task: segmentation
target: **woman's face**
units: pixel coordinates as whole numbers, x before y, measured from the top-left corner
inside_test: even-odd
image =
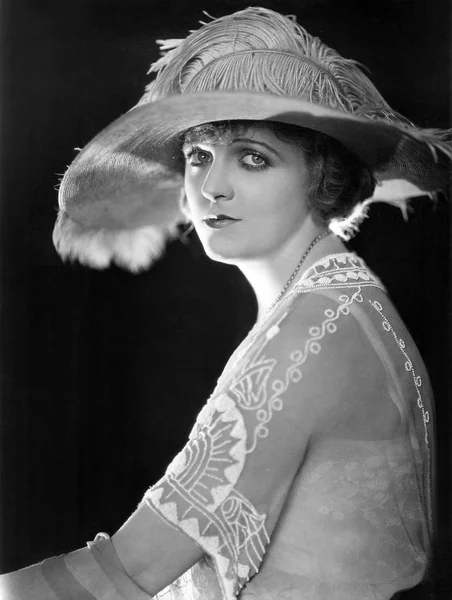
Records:
[[[299,232],[309,211],[307,198],[309,183],[306,161],[303,150],[294,143],[280,140],[269,126],[257,125],[245,131],[241,130],[235,135],[233,131],[227,137],[227,142],[210,141],[202,137],[202,141],[190,141],[183,144],[183,151],[186,161],[185,174],[186,208],[208,256],[215,260],[235,264],[248,260],[275,259]]]

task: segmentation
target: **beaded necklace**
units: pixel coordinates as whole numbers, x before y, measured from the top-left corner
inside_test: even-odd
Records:
[[[262,321],[279,303],[282,299],[293,281],[300,270],[305,260],[310,252],[313,248],[319,241],[325,237],[330,234],[330,231],[326,231],[316,237],[310,244],[292,273],[279,294],[275,300],[267,310],[263,317],[258,321]]]

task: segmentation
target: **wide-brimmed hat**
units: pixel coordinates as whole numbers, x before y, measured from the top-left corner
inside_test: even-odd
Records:
[[[137,106],[107,127],[82,149],[63,177],[59,192],[60,211],[54,232],[54,244],[63,258],[74,258],[95,267],[104,268],[113,262],[134,271],[147,267],[162,254],[166,241],[177,234],[179,224],[186,220],[180,210],[184,164],[181,149],[184,131],[203,123],[223,121],[270,121],[291,124],[323,133],[338,141],[372,170],[378,182],[375,195],[335,227],[347,236],[362,218],[364,208],[370,201],[385,200],[405,207],[407,198],[446,189],[449,185],[452,149],[444,133],[419,129],[392,110],[354,61],[345,59],[306,32],[291,19],[265,9],[253,8],[210,22],[183,40],[172,40],[163,44],[168,52],[150,69],[159,73]]]

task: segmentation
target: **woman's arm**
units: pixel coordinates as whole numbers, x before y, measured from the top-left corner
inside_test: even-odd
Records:
[[[120,560],[128,574],[139,586],[151,595],[156,593],[171,583],[202,558],[204,552],[192,539],[178,529],[164,521],[161,516],[145,504],[142,504],[112,538],[113,543]]]
[[[60,563],[59,574],[57,578],[60,587],[64,589],[68,599],[75,600],[93,600],[98,597],[104,600],[120,600],[117,592],[94,560],[88,548],[82,548],[66,555],[64,558],[59,558]],[[49,586],[43,574],[42,562],[17,571],[0,576],[0,599],[5,600],[61,600],[61,596]],[[83,584],[75,577],[74,572],[82,578]]]
[[[99,599],[106,600],[124,600],[100,568],[92,556],[90,550],[86,547],[75,551],[58,558],[59,568],[56,578],[57,588],[49,586],[43,574],[42,562],[12,573],[0,576],[0,599],[5,600],[93,600]]]
[[[3,600],[57,600],[57,598],[48,586],[42,576],[39,563],[12,573],[0,576],[0,597]]]
[[[138,586],[145,595],[152,596],[181,575],[203,556],[203,551],[186,535],[167,523],[156,513],[146,505],[141,505],[112,538],[113,545],[125,572],[131,579],[130,587]],[[0,576],[0,599],[8,600],[125,600],[115,585],[115,576],[111,579],[106,575],[88,547],[72,552],[59,559],[58,572],[52,576],[52,583],[50,587],[43,575],[41,564],[37,564],[10,574]],[[115,570],[117,575],[124,576],[121,567]],[[114,562],[109,561],[109,566],[115,571]]]
[[[340,385],[350,361],[343,340],[335,334],[326,334],[326,313],[334,313],[339,321],[346,320],[333,300],[316,297],[284,316],[278,328],[272,327],[265,339],[255,345],[233,372],[227,385],[218,389],[198,418],[197,424],[186,446],[170,465],[164,477],[147,492],[140,507],[112,538],[120,579],[126,577],[132,589],[137,585],[138,599],[144,593],[155,594],[173,582],[206,553],[212,558],[224,599],[234,599],[249,578],[257,572],[294,477],[302,464],[312,434],[323,414],[328,414],[341,397]],[[6,600],[56,600],[93,600],[86,592],[101,600],[122,600],[127,597],[115,591],[115,571],[112,575],[108,558],[105,569],[88,548],[66,555],[65,562],[70,573],[83,586],[76,595],[52,594],[35,567],[10,576],[4,595]],[[332,364],[342,377],[332,377]]]

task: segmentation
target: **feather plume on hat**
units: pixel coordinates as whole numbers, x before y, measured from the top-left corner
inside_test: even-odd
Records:
[[[206,91],[247,91],[270,93],[304,99],[331,108],[352,112],[366,105],[386,109],[396,123],[397,117],[358,65],[357,61],[344,58],[297,24],[294,17],[286,17],[271,10],[255,7],[216,19],[193,32],[185,39],[160,40],[156,41],[166,53],[150,67],[148,74],[157,73],[156,79],[149,84],[139,104],[157,100],[176,94]],[[405,123],[412,124],[400,117]]]
[[[294,17],[286,17],[268,9],[253,7],[208,22],[184,39],[158,40],[163,54],[151,67],[148,73],[156,75],[135,107],[97,136],[77,157],[64,176],[60,190],[60,213],[54,232],[54,242],[61,255],[101,268],[113,261],[134,271],[147,267],[161,255],[167,238],[175,237],[178,223],[185,221],[178,203],[183,181],[174,138],[190,127],[210,120],[261,119],[291,122],[327,133],[356,153],[358,147],[367,152],[358,136],[365,131],[372,158],[368,161],[378,182],[374,196],[355,208],[346,218],[332,220],[330,228],[346,240],[354,234],[372,202],[385,201],[400,207],[406,216],[408,198],[425,194],[433,198],[437,190],[448,187],[452,149],[450,132],[420,129],[389,106],[356,61],[344,58],[297,24]],[[284,102],[274,96],[300,100],[289,117],[281,112]],[[255,103],[248,101],[248,111],[241,105],[240,94],[256,94]],[[228,109],[224,110],[224,93],[234,92],[238,100],[230,99]],[[192,107],[194,95],[200,100],[199,107]],[[390,154],[385,140],[391,138]],[[273,100],[275,110],[268,108]]]

